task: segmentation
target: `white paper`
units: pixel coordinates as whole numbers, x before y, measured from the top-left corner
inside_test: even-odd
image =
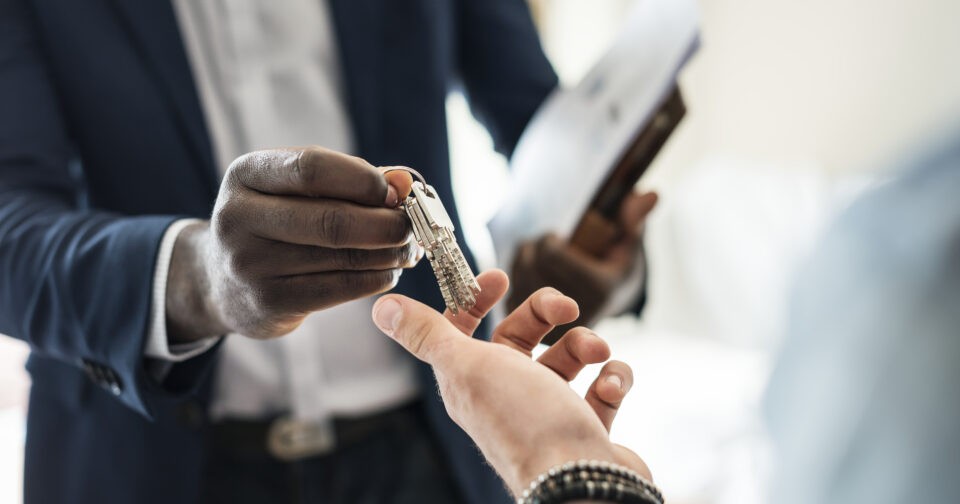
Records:
[[[574,88],[556,90],[542,105],[524,132],[510,162],[511,178],[505,203],[489,224],[499,263],[509,268],[518,242],[552,232],[568,238],[600,186],[646,123],[672,89],[679,71],[698,46],[698,15],[694,0],[643,0],[629,15],[623,29],[610,48]]]

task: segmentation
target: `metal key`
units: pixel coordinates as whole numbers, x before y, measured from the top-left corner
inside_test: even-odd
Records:
[[[425,254],[433,269],[446,305],[455,315],[461,311],[468,311],[475,305],[477,296],[481,289],[462,252],[456,241],[453,224],[434,188],[423,181],[422,177],[413,170],[408,170],[422,180],[413,182],[411,194],[404,202],[404,207],[411,221],[416,240],[425,250]]]

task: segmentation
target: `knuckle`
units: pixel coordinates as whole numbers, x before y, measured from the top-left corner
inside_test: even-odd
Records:
[[[388,191],[388,183],[385,177],[378,171],[374,168],[369,169],[369,196],[371,203],[375,204],[382,202]]]
[[[544,304],[546,299],[551,296],[556,296],[561,295],[559,291],[551,287],[543,287],[534,292],[530,297],[530,312],[537,321],[545,325],[553,325],[546,317],[547,308]]]
[[[284,299],[280,289],[260,288],[262,289],[257,289],[255,295],[261,311],[268,316],[272,316],[281,311],[284,304]]]
[[[362,158],[350,156],[353,163],[356,182],[361,189],[359,193],[365,203],[373,205],[382,204],[384,198],[387,193],[389,184],[386,178],[381,171]]]
[[[291,168],[290,175],[293,183],[297,186],[306,188],[315,186],[314,184],[320,176],[320,171],[319,166],[323,165],[320,159],[322,155],[317,147],[310,147],[300,151],[295,162]]]
[[[231,275],[236,278],[240,278],[249,277],[253,266],[255,262],[254,255],[242,248],[227,253],[227,266]]]
[[[347,243],[350,232],[354,225],[354,218],[352,214],[342,208],[336,207],[332,207],[320,213],[317,223],[317,231],[332,247],[340,247]]]
[[[295,229],[299,231],[303,225],[303,219],[298,212],[296,207],[286,204],[281,204],[268,207],[259,211],[251,211],[248,220],[250,222],[258,222],[262,229],[276,228],[281,229]]]
[[[578,341],[583,338],[583,333],[575,329],[568,332],[562,339],[563,347],[567,354],[576,362],[582,364],[585,362],[581,355],[580,348],[578,344]]]
[[[246,171],[248,170],[252,159],[255,153],[246,153],[232,160],[225,173],[224,179],[234,181],[242,181]]]
[[[369,264],[368,258],[369,254],[367,251],[360,249],[343,249],[340,254],[340,262],[339,266],[343,269],[355,270],[362,269]]]
[[[400,267],[408,267],[415,264],[414,260],[417,252],[414,244],[409,243],[404,246],[395,248],[393,250],[393,265]]]
[[[404,244],[409,241],[411,230],[409,219],[398,211],[392,215],[393,216],[392,220],[387,228],[386,237],[388,243],[396,245]]]
[[[211,218],[211,226],[217,236],[232,236],[238,234],[243,225],[244,221],[240,205],[231,201],[227,201],[217,208],[215,210]]]
[[[291,290],[276,282],[270,283],[259,283],[250,290],[256,298],[257,303],[264,318],[276,318],[291,311],[293,302]]]
[[[241,188],[255,188],[262,185],[264,179],[269,177],[271,170],[272,172],[270,151],[254,151],[242,155],[234,159],[228,167],[224,177],[222,188],[231,190],[235,190]]]
[[[409,266],[410,260],[410,251],[405,247],[391,247],[376,251],[376,266],[383,268],[403,268]]]
[[[310,288],[309,293],[310,297],[322,305],[324,305],[334,298],[340,290],[341,284],[336,281],[332,281],[328,279],[323,281],[313,283]]]

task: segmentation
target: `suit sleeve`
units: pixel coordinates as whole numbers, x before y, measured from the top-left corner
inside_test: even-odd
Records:
[[[536,110],[547,96],[558,85],[558,79],[543,51],[525,0],[461,0],[458,5],[458,51],[459,71],[474,114],[490,133],[498,152],[510,157],[523,130]]]
[[[164,395],[190,392],[192,384],[165,389],[146,377],[142,352],[148,328],[154,267],[159,241],[176,216],[124,216],[81,208],[77,201],[82,176],[74,163],[70,141],[46,63],[36,35],[35,20],[26,3],[19,0],[0,0],[0,197],[0,332],[28,342],[34,354],[70,363],[115,379],[117,386],[109,387],[125,404],[150,417],[152,400]]]

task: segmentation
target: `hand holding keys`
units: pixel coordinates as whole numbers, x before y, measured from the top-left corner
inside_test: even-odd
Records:
[[[463,254],[456,241],[453,224],[434,188],[426,183],[422,176],[414,170],[407,168],[396,168],[408,171],[420,180],[413,182],[410,196],[402,203],[411,221],[416,240],[425,250],[425,254],[433,269],[447,307],[454,314],[464,311],[468,311],[476,304],[476,298],[481,289]]]

